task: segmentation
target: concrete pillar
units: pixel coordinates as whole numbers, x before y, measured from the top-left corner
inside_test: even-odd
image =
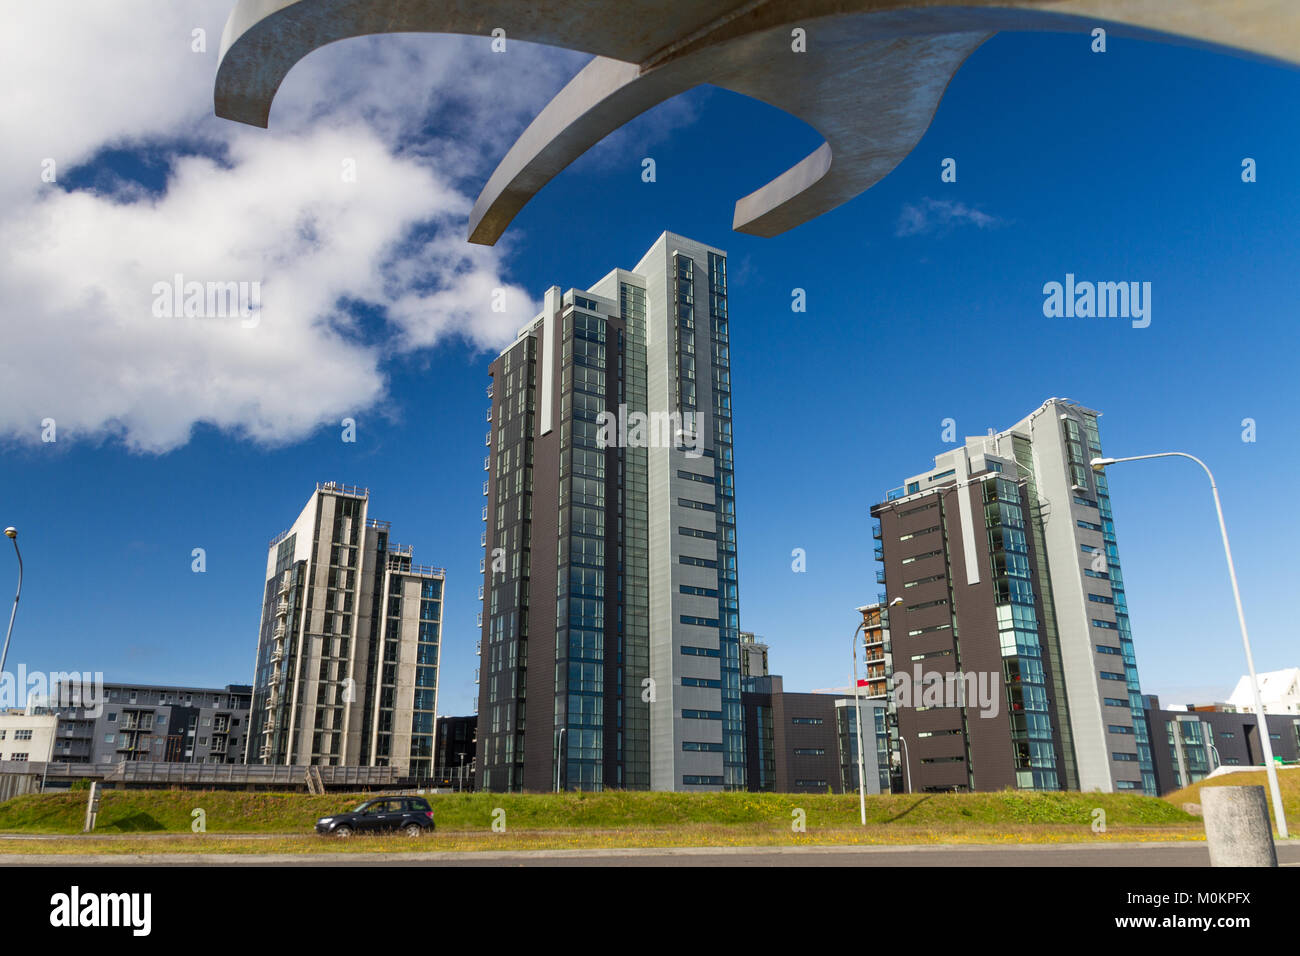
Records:
[[[1217,867],[1239,866],[1276,867],[1277,861],[1264,786],[1206,786],[1201,789],[1200,795],[1211,865]]]

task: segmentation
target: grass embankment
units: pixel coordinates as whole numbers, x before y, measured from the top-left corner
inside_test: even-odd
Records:
[[[596,794],[463,794],[431,796],[439,832],[418,840],[395,835],[327,841],[310,834],[315,818],[355,806],[363,796],[174,791],[105,791],[96,835],[137,835],[135,839],[78,838],[74,840],[0,841],[0,853],[71,852],[138,853],[186,852],[267,853],[476,850],[631,847],[849,845],[949,843],[1051,843],[1102,840],[1200,839],[1199,821],[1172,802],[1133,795],[1011,792],[974,794],[880,795],[867,797],[868,827],[861,827],[855,795],[804,794],[607,792]],[[85,793],[30,795],[0,804],[0,831],[28,834],[79,834],[84,816]],[[207,834],[190,834],[194,809],[205,811]],[[1105,831],[1093,833],[1094,809],[1105,810]],[[504,810],[505,832],[493,832],[494,810]],[[797,810],[803,812],[804,832],[793,830]]]
[[[1170,794],[1165,799],[1179,808],[1188,803],[1201,804],[1200,792],[1203,788],[1218,786],[1261,786],[1268,790],[1267,772],[1261,769],[1257,771],[1247,771],[1227,773],[1197,783]],[[1279,787],[1281,791],[1284,811],[1292,827],[1300,827],[1300,768],[1283,768],[1278,771]],[[1276,824],[1271,795],[1267,795],[1270,818]]]

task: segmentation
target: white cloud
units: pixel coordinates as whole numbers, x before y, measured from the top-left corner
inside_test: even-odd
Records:
[[[202,421],[267,444],[290,441],[384,399],[386,358],[459,335],[486,349],[502,345],[536,312],[528,291],[508,282],[503,251],[464,242],[471,195],[528,120],[579,66],[585,57],[516,43],[506,55],[491,54],[482,38],[389,37],[347,41],[314,53],[290,73],[272,110],[271,131],[253,130],[213,118],[211,109],[216,50],[230,0],[180,4],[155,0],[86,1],[17,6],[0,41],[0,77],[11,94],[0,101],[0,326],[0,435],[35,442],[42,418],[56,419],[60,439],[112,435],[134,450],[163,451],[185,443],[194,424]],[[177,275],[199,282],[261,281],[262,312],[257,326],[245,329],[237,319],[155,317],[152,287]],[[165,189],[69,190],[40,182],[41,160],[55,158],[61,179],[108,147],[160,152],[171,165]],[[382,334],[358,326],[341,301],[375,308],[389,320]],[[191,30],[206,29],[208,53],[191,53]],[[356,182],[343,181],[343,160],[355,160]],[[491,310],[495,291],[504,290],[505,313]]]
[[[908,203],[903,206],[896,228],[896,235],[901,237],[936,232],[944,232],[961,225],[973,225],[981,229],[994,228],[1003,224],[998,218],[958,201],[934,199],[927,197],[917,203]]]

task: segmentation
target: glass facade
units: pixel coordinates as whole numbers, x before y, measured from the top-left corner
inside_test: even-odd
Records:
[[[536,339],[530,335],[503,354],[494,386],[494,439],[492,460],[495,481],[484,514],[491,530],[491,549],[485,556],[484,638],[480,665],[479,756],[486,789],[518,791],[523,788],[524,742],[527,711],[527,680],[530,590],[531,502],[533,482],[533,443],[536,390]]]
[[[1124,582],[1119,558],[1106,476],[1084,469],[1080,487],[1087,490],[1089,474],[1095,485],[1095,497],[1101,519],[1105,556],[1105,571],[1110,583],[1129,705],[1135,736],[1142,793],[1157,796],[1157,786],[1143,705],[1129,616],[1127,610]],[[1081,439],[1085,437],[1090,457],[1100,457],[1102,453],[1095,413],[1087,412],[1083,414],[1083,436],[1079,435],[1078,424],[1071,419],[1064,419],[1065,436],[1072,473],[1075,469],[1076,457],[1082,461],[1085,454],[1080,446]]]
[[[563,729],[563,789],[600,790],[604,785],[606,642],[622,638],[612,627],[607,630],[607,512],[613,504],[607,492],[607,450],[599,446],[597,416],[608,408],[607,321],[603,317],[572,309],[563,316],[561,373],[562,389],[559,550],[556,611],[555,726]]]
[[[618,659],[623,676],[618,711],[618,787],[629,789],[648,789],[650,785],[650,704],[643,696],[650,669],[649,594],[648,465],[645,447],[622,448],[623,489],[620,522],[621,563],[619,598],[623,610]],[[619,290],[620,312],[624,323],[622,360],[621,398],[629,414],[647,411],[646,294],[643,288],[623,281]]]
[[[715,455],[719,625],[724,749],[724,789],[745,789],[745,740],[741,688],[737,546],[727,293],[726,257],[710,252],[708,256],[708,279],[711,363],[711,406]]]
[[[1055,790],[1060,788],[1041,647],[1022,495],[1018,483],[1000,477],[982,482],[985,519],[992,559],[997,618],[1017,786],[1023,789]]]

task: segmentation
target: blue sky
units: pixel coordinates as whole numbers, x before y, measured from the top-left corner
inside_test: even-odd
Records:
[[[1292,123],[1300,73],[1227,56],[1114,38],[1099,56],[1082,36],[1001,34],[977,50],[953,81],[925,138],[900,168],[860,198],[782,237],[762,240],[730,232],[733,202],[816,148],[821,138],[798,120],[726,91],[700,88],[657,110],[558,177],[523,211],[485,268],[536,297],[549,285],[586,287],[615,266],[630,267],[665,228],[729,250],[742,628],[764,635],[789,690],[846,685],[855,606],[876,597],[868,507],[943,450],[941,420],[955,418],[960,436],[1008,426],[1053,395],[1102,410],[1102,444],[1113,457],[1177,449],[1204,457],[1219,477],[1259,670],[1300,664],[1292,607],[1296,513],[1289,493],[1297,457],[1294,313],[1299,299],[1300,133]],[[32,441],[39,409],[0,446],[0,523],[19,526],[27,573],[9,668],[103,671],[108,679],[201,685],[251,681],[267,541],[294,520],[318,480],[369,486],[372,514],[392,520],[395,540],[414,545],[418,561],[448,568],[440,712],[472,711],[483,447],[490,337],[450,331],[426,345],[386,348],[386,338],[412,334],[361,313],[343,338],[373,367],[380,389],[304,399],[293,424],[259,437],[199,411],[191,435],[159,451],[131,444],[133,412],[50,445]],[[1225,698],[1245,668],[1212,503],[1204,476],[1190,462],[1162,461],[1116,466],[1110,484],[1143,688],[1172,703]],[[114,153],[90,150],[61,188],[79,193],[110,174],[113,203],[148,203],[125,193],[122,176],[159,196],[189,127],[143,133]],[[1041,286],[1070,272],[1087,279],[1152,282],[1152,325],[1137,330],[1121,319],[1045,319]],[[480,167],[458,155],[448,180],[473,195],[500,151],[484,150]],[[461,243],[465,218],[452,201],[426,231]],[[61,359],[94,368],[99,344],[64,338]],[[426,37],[419,48],[431,59],[466,55],[458,41]],[[394,156],[422,152],[419,135],[387,140]],[[340,442],[339,410],[358,419],[357,443]],[[941,158],[957,159],[958,183],[940,183]],[[1258,183],[1241,182],[1241,160],[1258,161]],[[191,573],[191,549],[206,549],[207,573]],[[657,183],[640,181],[643,157],[656,159]],[[790,311],[792,289],[807,290],[807,313]],[[806,549],[807,572],[791,571],[791,549]],[[1242,442],[1242,419],[1257,422],[1257,441]],[[6,403],[20,404],[13,375],[3,385]],[[202,137],[223,124],[208,118],[193,121]],[[13,554],[2,553],[0,582],[9,582]],[[168,391],[144,396],[161,413]],[[925,211],[923,229],[900,227]]]

